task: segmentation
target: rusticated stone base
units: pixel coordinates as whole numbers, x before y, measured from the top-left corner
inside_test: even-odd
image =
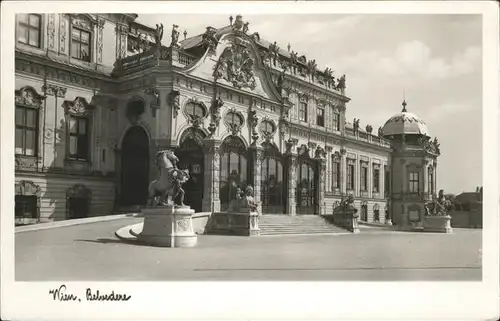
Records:
[[[138,235],[138,239],[144,243],[164,247],[194,247],[197,243],[197,235],[193,232],[192,216],[195,211],[188,207],[173,208],[175,206],[167,205],[168,206],[148,207],[142,210],[144,217],[144,223],[142,232]]]

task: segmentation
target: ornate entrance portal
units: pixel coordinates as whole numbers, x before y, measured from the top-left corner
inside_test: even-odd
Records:
[[[245,146],[243,142],[240,138],[231,136],[225,139],[221,146],[220,182],[220,193],[221,211],[225,211],[228,209],[230,201],[236,198],[237,187],[244,191],[247,185],[248,170],[247,163],[247,155]]]
[[[302,158],[299,161],[297,169],[297,186],[296,195],[297,199],[296,214],[315,214],[317,206],[317,198],[316,194],[317,182],[317,174],[315,170],[313,162],[310,160]]]
[[[180,141],[180,145],[176,153],[179,158],[179,169],[189,169],[190,178],[183,186],[185,193],[184,203],[189,206],[197,212],[202,212],[202,205],[204,182],[204,164],[203,141],[205,136],[201,131],[190,128],[185,131],[181,137]]]
[[[120,203],[125,206],[139,205],[144,206],[147,200],[149,177],[149,141],[148,136],[143,128],[139,126],[133,126],[126,133],[122,143],[121,154],[121,180]]]
[[[262,160],[261,171],[261,193],[262,211],[263,213],[278,214],[284,213],[286,201],[284,198],[286,194],[285,189],[286,187],[284,183],[284,174],[281,155],[275,146],[267,145],[264,149],[264,159]]]

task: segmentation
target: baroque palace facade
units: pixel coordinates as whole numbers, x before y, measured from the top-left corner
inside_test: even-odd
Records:
[[[370,125],[360,128],[359,119],[347,123],[345,115],[348,101],[345,76],[336,78],[328,67],[322,72],[314,61],[298,55],[289,47],[283,49],[262,39],[258,32],[249,32],[249,25],[238,16],[225,27],[218,29],[207,27],[204,34],[179,40],[178,26],[173,26],[169,46],[162,45],[163,25],[152,28],[136,22],[136,14],[21,14],[16,17],[15,87],[16,224],[25,224],[106,214],[146,203],[148,183],[156,177],[155,154],[159,149],[172,148],[180,159],[179,166],[190,170],[191,178],[184,186],[187,203],[198,212],[217,212],[226,210],[238,187],[253,186],[256,200],[262,202],[262,213],[305,214],[330,214],[344,196],[352,193],[362,221],[384,221],[386,214],[397,224],[402,219],[418,220],[424,213],[423,204],[435,196],[435,173],[439,151],[437,140],[431,142],[424,122],[404,108],[374,134]]]

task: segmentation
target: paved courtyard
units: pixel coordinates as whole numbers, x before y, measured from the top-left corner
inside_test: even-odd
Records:
[[[124,226],[141,222],[142,218],[128,218],[118,220],[27,232],[15,233],[16,281],[91,280],[95,281],[212,280],[325,281],[371,281],[407,280],[412,281],[449,281],[462,280],[473,281],[481,279],[481,230],[454,229],[454,234],[384,232],[366,228],[358,235],[328,235],[244,237],[201,235],[198,239],[199,245],[195,248],[182,249],[174,248],[159,248],[125,243],[117,239],[114,234],[117,229]]]

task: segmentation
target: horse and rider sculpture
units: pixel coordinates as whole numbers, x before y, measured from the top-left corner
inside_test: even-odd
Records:
[[[189,170],[187,169],[181,170],[177,168],[177,164],[179,161],[178,157],[169,149],[157,152],[156,157],[156,162],[159,172],[158,178],[149,184],[148,193],[148,202],[150,206],[167,205],[175,205],[174,201],[178,195],[180,200],[179,205],[181,206],[185,206],[184,201],[184,190],[182,189],[182,185],[189,180]]]

